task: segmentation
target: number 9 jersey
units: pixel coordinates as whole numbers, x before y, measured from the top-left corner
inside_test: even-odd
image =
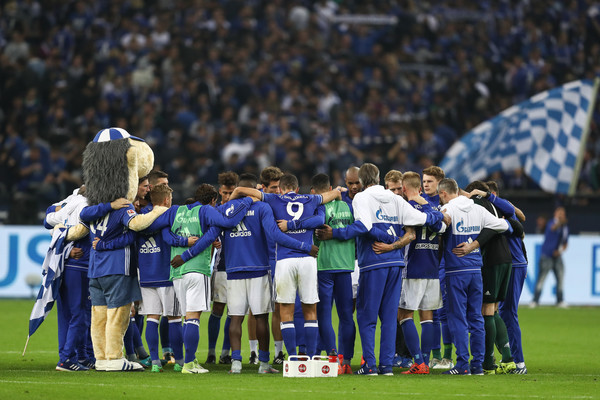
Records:
[[[294,192],[289,192],[283,195],[263,193],[263,201],[270,205],[276,220],[298,220],[307,218],[313,216],[315,212],[323,200],[321,195],[310,195],[298,194]],[[297,241],[313,244],[313,235],[314,229],[299,229],[285,232]],[[277,245],[276,259],[280,260],[288,258],[303,257],[307,257],[306,253],[299,250],[293,249],[279,245]]]

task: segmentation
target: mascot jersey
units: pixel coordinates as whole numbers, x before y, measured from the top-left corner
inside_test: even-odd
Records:
[[[127,207],[117,210],[110,211],[110,203],[105,203],[94,207],[86,207],[81,212],[80,217],[84,224],[89,223],[90,235],[91,241],[95,237],[108,241],[115,239],[127,232],[129,223],[137,214],[132,204]],[[129,244],[122,248],[105,251],[96,251],[92,248],[90,254],[90,259],[88,275],[89,278],[96,278],[109,275],[132,275],[137,272],[135,267],[131,262],[131,246]],[[98,213],[99,215],[107,214],[100,218],[97,218]]]

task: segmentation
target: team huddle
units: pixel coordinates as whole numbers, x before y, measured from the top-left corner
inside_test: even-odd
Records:
[[[333,189],[328,175],[318,174],[312,178],[310,193],[301,195],[297,178],[274,167],[265,168],[258,177],[252,174],[220,173],[219,189],[203,183],[183,205],[172,205],[172,193],[166,173],[155,170],[139,181],[138,195],[133,204],[125,199],[88,206],[84,186],[68,198],[47,208],[46,227],[85,225],[90,235],[76,239],[67,261],[58,299],[59,360],[57,371],[133,371],[147,369],[162,373],[165,363],[173,363],[173,370],[194,375],[209,372],[197,360],[201,312],[209,312],[207,364],[231,364],[230,374],[242,373],[242,322],[248,316],[249,362],[262,374],[280,373],[271,364],[282,365],[286,354],[309,357],[325,352],[339,361],[338,374],[393,375],[393,368],[402,368],[402,374],[429,374],[430,369],[444,369],[447,375],[526,374],[517,310],[527,268],[522,229],[523,212],[499,196],[495,183],[475,181],[463,190],[437,166],[427,167],[422,174],[389,170],[381,187],[379,169],[371,163],[345,171],[346,187]],[[92,308],[107,326],[120,320],[117,313],[130,312],[129,326],[122,326],[124,349],[98,345],[104,338],[90,336],[90,312]],[[360,336],[363,358],[357,371],[351,371],[357,323]],[[223,314],[226,318],[223,347],[217,359],[216,344]],[[380,319],[379,356],[375,355],[376,327]],[[331,320],[334,302],[339,322],[337,333]],[[144,319],[148,353],[141,341]],[[420,336],[413,318],[415,310],[419,312]],[[495,361],[495,347],[503,357]],[[271,334],[275,342],[271,360]]]

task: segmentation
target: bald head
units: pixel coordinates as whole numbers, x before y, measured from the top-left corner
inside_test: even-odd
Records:
[[[359,179],[358,175],[359,167],[353,166],[346,170],[345,179],[345,183],[348,190],[349,197],[353,200],[354,196],[362,190],[362,186]]]

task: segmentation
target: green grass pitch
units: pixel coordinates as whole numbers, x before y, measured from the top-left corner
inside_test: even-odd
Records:
[[[54,310],[31,339],[25,357],[21,356],[27,333],[28,319],[33,300],[0,300],[1,317],[0,336],[0,400],[29,399],[157,399],[161,398],[236,399],[352,399],[414,398],[429,399],[589,399],[600,398],[600,308],[584,307],[572,307],[566,310],[547,307],[533,309],[521,308],[520,315],[528,375],[482,376],[445,376],[436,371],[428,376],[403,376],[396,369],[393,377],[342,376],[337,378],[284,378],[280,376],[260,376],[255,373],[257,367],[247,365],[248,348],[247,337],[243,338],[244,371],[238,376],[227,375],[228,367],[221,365],[209,365],[210,373],[202,375],[183,375],[172,371],[168,366],[163,374],[152,374],[148,371],[136,373],[101,373],[93,371],[80,373],[55,372],[54,368],[58,360],[57,353],[56,317]],[[201,340],[197,355],[201,363],[206,359],[207,321],[209,315],[203,315],[201,322]],[[353,369],[357,368],[361,353],[360,343],[357,337],[356,352]]]

